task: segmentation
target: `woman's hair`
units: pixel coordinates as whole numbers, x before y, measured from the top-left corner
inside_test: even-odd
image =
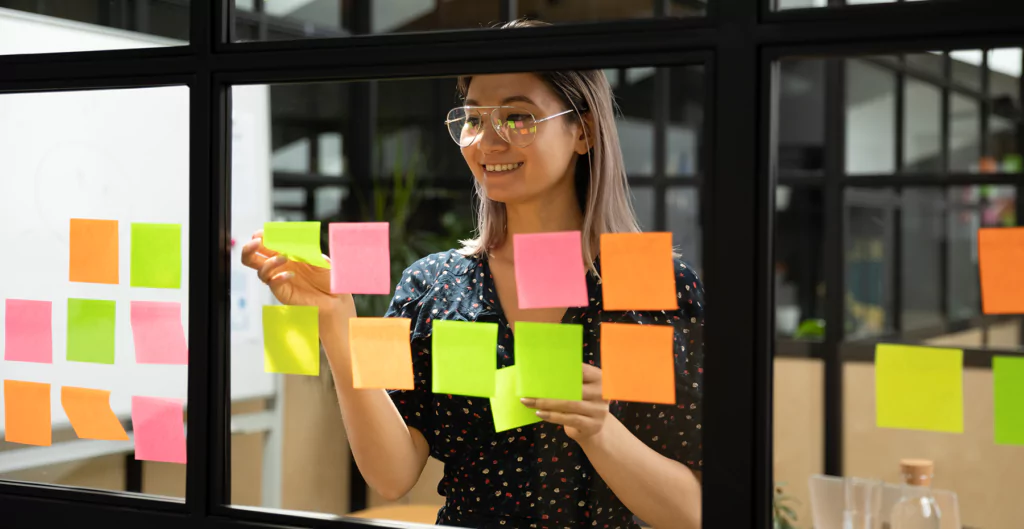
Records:
[[[610,85],[602,70],[564,70],[532,72],[551,88],[568,109],[574,109],[564,118],[582,124],[587,142],[590,146],[588,153],[577,158],[575,170],[575,188],[584,218],[582,233],[583,254],[591,271],[598,273],[593,264],[598,252],[601,233],[641,232],[632,207],[615,119],[617,109]],[[505,204],[488,199],[484,188],[477,181],[475,188],[479,202],[477,214],[477,237],[462,241],[461,254],[468,256],[478,256],[502,245],[506,238],[506,211]],[[522,19],[503,24],[500,29],[538,27],[551,25],[543,22]],[[459,96],[465,98],[473,76],[460,76],[458,82]],[[591,129],[583,116],[589,116]]]

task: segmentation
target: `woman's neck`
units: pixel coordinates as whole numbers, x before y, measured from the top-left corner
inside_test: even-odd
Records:
[[[527,203],[511,204],[506,204],[506,236],[504,244],[491,253],[498,258],[511,260],[514,255],[512,242],[515,234],[523,234],[568,231],[577,231],[582,229],[584,217],[576,199],[574,192],[571,195],[557,200],[540,200]]]

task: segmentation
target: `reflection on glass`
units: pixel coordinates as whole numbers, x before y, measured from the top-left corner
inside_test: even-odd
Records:
[[[95,0],[49,2],[12,1],[0,2],[0,55],[95,51],[103,50],[149,48],[187,45],[189,37],[189,0],[152,0],[148,10],[130,10],[126,3]]]
[[[820,188],[780,186],[776,189],[775,261],[776,330],[777,334],[802,339],[819,340],[824,338],[824,299],[823,248],[824,234],[822,192]]]
[[[845,143],[846,174],[873,174],[892,173],[895,169],[895,103],[896,73],[889,68],[874,63],[871,58],[846,60]]]
[[[671,95],[669,102],[669,121],[666,136],[667,149],[666,172],[667,176],[693,176],[699,173],[701,167],[699,138],[704,117],[704,82],[703,67],[677,67],[670,70],[661,69],[662,75],[668,75]]]
[[[1018,173],[1024,171],[1019,144],[1017,122],[1021,114],[1020,88],[1021,78],[1022,52],[1021,48],[990,49],[988,53],[989,77],[989,101],[988,150],[987,154],[999,171],[1007,173]]]
[[[980,103],[975,99],[953,92],[950,97],[949,171],[954,172],[993,172],[994,168],[988,169],[981,158],[980,133],[981,123]]]
[[[845,191],[844,206],[845,253],[844,258],[846,291],[845,298],[845,335],[850,339],[884,333],[892,329],[892,292],[893,286],[892,251],[894,228],[894,211],[898,203],[892,192],[885,190],[849,189]]]
[[[20,381],[47,385],[42,394],[31,391],[42,386],[23,386],[25,398],[6,400],[0,410],[0,480],[15,480],[95,489],[184,496],[186,465],[135,460],[148,455],[132,440],[102,440],[79,437],[83,420],[107,417],[105,439],[140,434],[132,423],[133,397],[188,399],[188,365],[140,365],[135,358],[147,352],[132,330],[144,333],[144,321],[130,321],[133,302],[177,303],[158,320],[188,337],[189,293],[189,89],[180,85],[157,88],[0,94],[0,139],[7,176],[0,178],[0,213],[7,227],[0,229],[0,244],[31,256],[31,267],[17,259],[0,262],[0,274],[17,280],[4,281],[1,304],[11,300],[50,302],[48,306],[19,314],[30,319],[23,325],[11,325],[14,313],[6,306],[5,355],[0,360],[4,391],[16,390]],[[172,223],[181,227],[180,261],[162,261],[160,270],[180,270],[180,284],[164,289],[129,289],[130,257],[132,223]],[[67,411],[61,400],[64,388],[81,388],[111,392],[78,411]],[[45,344],[43,362],[14,361],[13,339],[20,332],[24,344]],[[88,345],[109,344],[101,350],[83,352],[109,354],[109,358],[80,357],[80,362],[67,361],[67,344],[82,343],[83,334]],[[93,318],[69,317],[69,308],[88,306],[69,299],[94,299],[113,312],[94,313]],[[93,260],[90,256],[111,247],[119,248],[110,259]],[[22,352],[40,361],[38,348]],[[124,479],[127,474],[142,473],[142,481]],[[108,222],[86,224],[73,218]],[[177,457],[183,445],[171,444]],[[13,413],[17,406],[26,406],[23,414]],[[81,270],[82,262],[99,269]],[[184,433],[184,422],[173,423]]]
[[[778,104],[779,117],[776,138],[778,146],[778,169],[781,175],[820,175],[823,169],[825,144],[825,60],[788,60],[780,61]]]
[[[681,188],[670,188],[665,196],[668,216],[668,228],[673,234],[673,243],[680,253],[683,260],[699,271],[702,267],[702,244],[699,195],[697,188],[693,187],[683,187]]]
[[[773,3],[773,8],[777,10],[797,9],[808,8],[818,8],[831,7],[837,5],[828,0],[771,0]],[[838,5],[855,5],[878,4],[893,3],[904,0],[845,0]],[[910,2],[921,1],[931,1],[929,0],[905,0]]]
[[[954,84],[975,92],[980,92],[981,86],[982,71],[981,67],[983,56],[983,50],[952,50],[950,54],[951,77]]]
[[[903,172],[925,172],[938,173],[941,169],[941,126],[942,92],[938,87],[930,83],[907,78],[904,85],[903,134]]]
[[[547,0],[518,0],[518,16],[558,23],[614,20],[668,16],[679,17],[704,15],[706,10],[705,2],[688,0],[673,0],[668,3],[668,13],[659,13],[661,0],[565,0],[554,2]]]
[[[946,239],[944,220],[946,216],[945,193],[942,189],[908,188],[901,192],[901,235],[900,242],[901,268],[898,272],[900,276],[901,300],[901,331],[915,330],[939,325],[944,321],[942,284],[945,280],[942,275],[943,245]]]

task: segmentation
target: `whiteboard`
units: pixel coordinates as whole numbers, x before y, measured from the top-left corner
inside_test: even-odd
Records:
[[[189,88],[175,87],[40,93],[0,94],[0,245],[7,257],[0,260],[0,298],[52,301],[53,364],[0,361],[0,379],[51,383],[52,422],[56,428],[70,424],[60,404],[60,385],[111,390],[111,407],[120,418],[130,417],[132,395],[187,399],[187,366],[136,364],[130,322],[130,301],[173,301],[182,303],[183,330],[188,333],[189,225]],[[235,118],[240,124],[233,140],[235,163],[237,197],[233,197],[232,236],[241,243],[270,215],[269,106],[267,87],[244,87],[235,90]],[[232,251],[232,328],[231,375],[233,400],[274,395],[277,376],[264,373],[259,312],[269,295],[252,273],[242,274],[237,245]],[[134,222],[176,223],[182,226],[182,281],[180,289],[130,288],[130,224]],[[119,221],[119,285],[73,283],[68,280],[70,218],[110,219]],[[115,363],[110,365],[66,361],[67,298],[116,300]],[[34,50],[29,34],[44,38],[83,42],[101,41],[108,48],[161,45],[159,39],[146,45],[146,35],[112,34],[105,29],[21,14],[5,20],[8,10],[0,10],[0,52],[13,52],[3,36],[11,24],[32,26],[19,31],[19,45]],[[0,350],[4,347],[4,326],[0,324]],[[0,300],[0,322],[4,322],[4,306]],[[0,431],[3,427],[4,410],[0,405]]]

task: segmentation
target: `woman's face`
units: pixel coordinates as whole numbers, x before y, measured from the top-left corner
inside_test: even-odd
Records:
[[[513,146],[497,135],[487,114],[482,123],[482,132],[473,142],[461,149],[464,157],[478,183],[482,185],[491,200],[508,204],[521,203],[535,200],[554,188],[573,185],[573,174],[577,155],[586,153],[586,144],[577,116],[564,115],[537,124],[536,138],[526,147]],[[465,106],[513,106],[530,112],[539,120],[566,110],[562,102],[549,86],[536,76],[528,73],[473,76],[469,86]]]

